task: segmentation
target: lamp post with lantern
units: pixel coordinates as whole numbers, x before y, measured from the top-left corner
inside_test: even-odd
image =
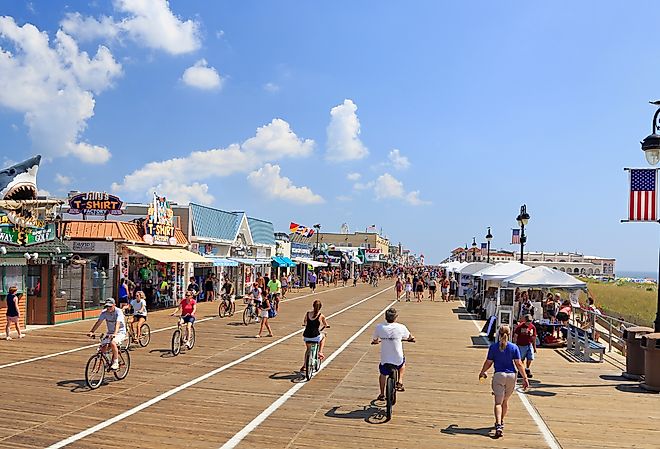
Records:
[[[492,228],[488,227],[487,233],[485,237],[487,242],[487,263],[490,263],[490,243],[493,237],[491,233],[491,229]]]
[[[473,241],[471,245],[472,251],[472,256],[473,254],[472,261],[475,262],[476,262],[476,250],[477,246],[476,239],[477,238],[473,237]]]
[[[520,209],[520,213],[516,219],[521,229],[520,238],[521,251],[520,258],[520,263],[523,264],[524,262],[524,246],[526,242],[525,227],[528,223],[530,216],[526,210],[526,205],[523,204]]]

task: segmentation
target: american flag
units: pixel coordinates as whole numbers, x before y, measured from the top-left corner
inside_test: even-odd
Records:
[[[629,221],[657,221],[657,169],[630,169],[630,176]]]
[[[482,256],[483,255],[487,252],[487,243],[481,243],[480,247]]]
[[[520,230],[518,229],[512,229],[512,239],[511,244],[520,244]]]

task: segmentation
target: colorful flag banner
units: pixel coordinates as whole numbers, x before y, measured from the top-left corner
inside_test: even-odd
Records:
[[[480,245],[481,255],[484,255],[487,251],[487,243],[481,243]]]
[[[512,239],[511,244],[520,244],[520,229],[512,229]]]
[[[313,236],[315,232],[314,228],[309,228],[305,226],[303,226],[293,222],[291,222],[290,225],[290,232],[293,233],[301,235],[308,238]]]
[[[657,190],[658,186],[657,173],[657,169],[630,169],[630,185],[629,208],[629,221],[657,221]]]

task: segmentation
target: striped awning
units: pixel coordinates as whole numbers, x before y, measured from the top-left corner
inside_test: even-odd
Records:
[[[210,263],[211,261],[215,267],[236,267],[240,264],[237,261],[226,258],[216,257],[206,257]]]
[[[205,257],[182,248],[174,247],[165,247],[147,246],[127,245],[128,249],[134,252],[163,263],[182,262],[194,262],[207,263],[208,261]]]

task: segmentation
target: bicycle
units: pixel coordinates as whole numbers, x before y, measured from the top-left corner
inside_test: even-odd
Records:
[[[113,372],[116,380],[123,380],[127,376],[130,369],[130,357],[129,353],[126,349],[120,348],[118,356],[119,369],[114,371],[111,367],[112,363],[112,352],[110,348],[109,341],[105,341],[105,334],[100,334],[100,342],[96,353],[90,357],[86,365],[85,372],[85,381],[88,387],[93,390],[98,388],[102,383],[105,377],[105,372]]]
[[[320,347],[320,342],[312,342],[310,346],[306,351],[305,364],[305,376],[307,381],[310,381],[314,374],[314,373],[319,371],[321,363],[318,352]],[[331,326],[326,326],[322,328],[319,330],[321,331]]]
[[[190,332],[187,345],[186,345],[184,337],[184,332],[186,327],[183,323],[182,317],[177,316],[177,329],[175,329],[172,336],[171,345],[173,356],[179,355],[183,346],[187,346],[188,351],[193,348],[196,340],[194,323],[191,325]]]
[[[248,325],[252,322],[257,320],[258,318],[257,310],[253,302],[249,300],[245,300],[246,305],[247,304],[243,313],[243,324]]]
[[[383,365],[389,372],[386,379],[385,391],[386,407],[386,419],[390,420],[392,416],[393,407],[396,403],[397,389],[397,385],[399,382],[399,369],[397,365],[387,363]],[[409,340],[402,340],[414,343],[414,338]],[[376,342],[371,344],[377,344]]]
[[[149,345],[150,341],[150,329],[149,325],[145,321],[140,327],[140,339],[137,341],[140,347],[145,347]],[[127,337],[122,344],[120,348],[128,350],[132,342],[136,340],[136,336],[132,324],[127,321]],[[132,316],[125,311],[125,316],[132,317]]]
[[[218,307],[218,315],[221,317],[229,316],[233,316],[235,312],[235,302],[231,300],[231,296],[226,294],[221,295],[221,300]]]

